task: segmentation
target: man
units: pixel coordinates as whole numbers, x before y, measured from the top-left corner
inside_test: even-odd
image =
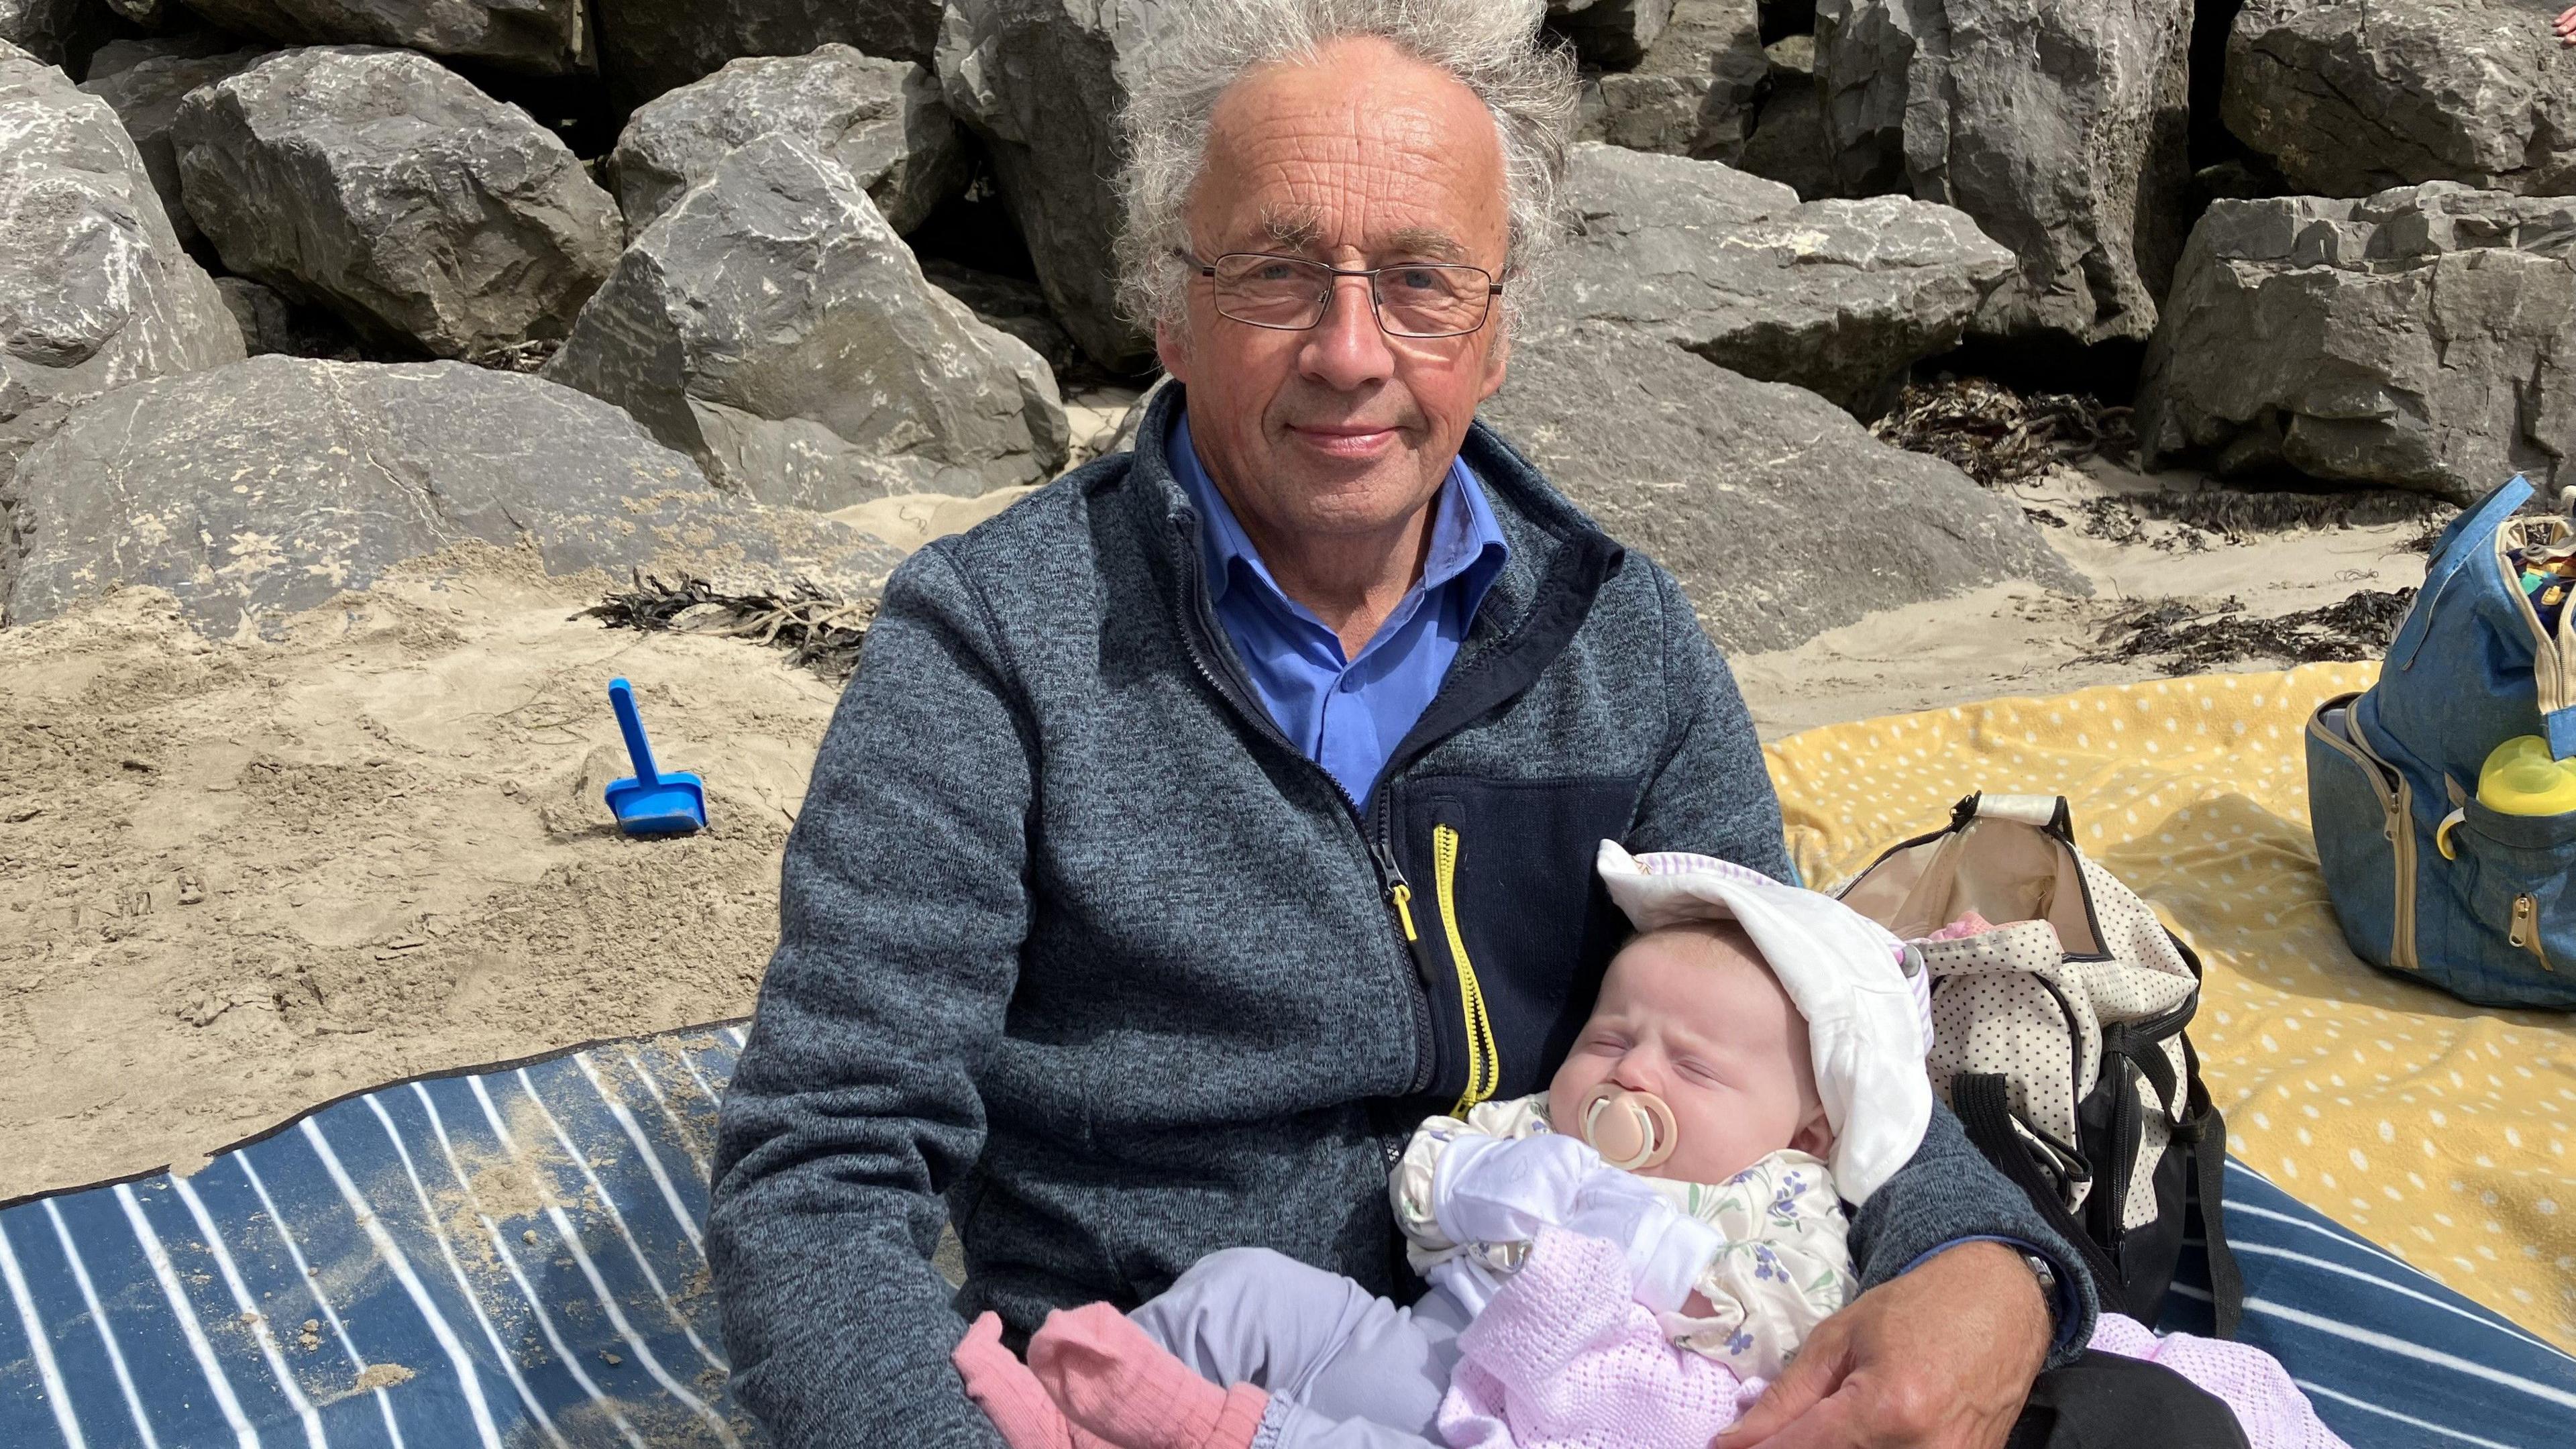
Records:
[[[997,1444],[948,1364],[967,1317],[990,1307],[1025,1334],[1054,1306],[1148,1298],[1208,1251],[1261,1244],[1409,1298],[1385,1199],[1389,1159],[1422,1115],[1544,1085],[1581,1020],[1618,933],[1588,874],[1597,841],[1710,852],[1787,878],[1780,819],[1745,708],[1673,579],[1604,536],[1472,416],[1507,372],[1506,290],[1552,224],[1573,90],[1566,64],[1533,46],[1540,0],[1216,0],[1189,8],[1132,110],[1125,279],[1173,377],[1130,454],[1100,460],[966,535],[933,543],[897,572],[820,755],[784,869],[781,940],[724,1114],[710,1243],[739,1397],[788,1449]],[[1918,1158],[1860,1214],[1853,1237],[1865,1288],[1727,1443],[2000,1445],[2045,1359],[2079,1352],[2094,1311],[2074,1256],[1941,1112]],[[963,1238],[968,1278],[954,1304],[930,1257],[945,1219]]]

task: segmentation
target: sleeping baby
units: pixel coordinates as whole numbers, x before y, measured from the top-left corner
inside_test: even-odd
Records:
[[[1816,1327],[1856,1293],[1845,1204],[1861,1205],[1916,1153],[1930,1117],[1928,994],[1897,939],[1839,902],[1700,855],[1632,855],[1605,840],[1599,874],[1637,931],[1612,960],[1592,1013],[1546,1092],[1423,1122],[1391,1175],[1392,1209],[1429,1291],[1405,1309],[1352,1282],[1261,1248],[1212,1253],[1130,1316],[1098,1303],[1055,1313],[1031,1339],[1025,1366],[1001,1344],[999,1318],[984,1314],[953,1355],[968,1391],[1015,1449],[1702,1449],[1748,1409]],[[2156,1334],[2106,1313],[2091,1347],[2172,1367],[2229,1405],[2253,1449],[2338,1449],[2277,1361],[2244,1345]]]
[[[1349,1281],[1259,1248],[1214,1253],[1129,1318],[1100,1303],[1054,1315],[1032,1340],[1025,1367],[1000,1344],[997,1318],[979,1320],[956,1356],[969,1390],[1016,1449],[1179,1449],[1420,1449],[1420,1445],[1671,1444],[1700,1449],[1748,1407],[1811,1330],[1856,1291],[1842,1201],[1862,1202],[1914,1154],[1929,1116],[1923,1000],[1891,935],[1831,899],[1700,857],[1634,857],[1605,841],[1601,872],[1638,931],[1611,962],[1593,1013],[1546,1093],[1428,1120],[1414,1135],[1390,1183],[1395,1215],[1430,1291],[1408,1310]]]

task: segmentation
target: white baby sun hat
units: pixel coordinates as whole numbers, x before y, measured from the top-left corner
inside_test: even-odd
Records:
[[[1633,856],[1614,841],[1603,840],[1596,867],[1611,897],[1640,932],[1692,922],[1733,920],[1743,928],[1808,1024],[1818,1092],[1835,1137],[1829,1164],[1839,1194],[1857,1206],[1914,1157],[1929,1123],[1932,1097],[1924,1062],[1931,1034],[1925,973],[1902,970],[1905,947],[1893,934],[1829,896],[1787,885],[1715,857],[1672,851]]]

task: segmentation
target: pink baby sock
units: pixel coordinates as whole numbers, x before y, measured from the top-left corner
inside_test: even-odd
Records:
[[[952,1353],[952,1361],[963,1379],[968,1396],[983,1410],[1012,1449],[1090,1449],[1099,1442],[1086,1433],[1077,1433],[1037,1378],[1001,1342],[1002,1324],[997,1314],[988,1311],[978,1318]]]
[[[1248,1449],[1267,1405],[1267,1394],[1250,1384],[1221,1387],[1202,1378],[1107,1303],[1094,1303],[1053,1313],[1029,1343],[1029,1368],[1080,1432],[1085,1428],[1123,1449]]]

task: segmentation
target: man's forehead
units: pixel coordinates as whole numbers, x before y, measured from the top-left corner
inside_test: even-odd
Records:
[[[1262,207],[1253,231],[1263,249],[1296,253],[1319,251],[1347,241],[1359,245],[1363,250],[1442,259],[1462,259],[1468,250],[1454,233],[1443,227],[1418,223],[1397,224],[1363,237],[1334,237],[1321,210],[1313,207],[1275,204]]]
[[[1352,248],[1379,255],[1402,251],[1468,261],[1502,242],[1507,207],[1499,136],[1482,101],[1451,76],[1377,46],[1342,46],[1319,63],[1284,63],[1249,73],[1218,103],[1191,209],[1200,241],[1228,248],[1312,252]]]

